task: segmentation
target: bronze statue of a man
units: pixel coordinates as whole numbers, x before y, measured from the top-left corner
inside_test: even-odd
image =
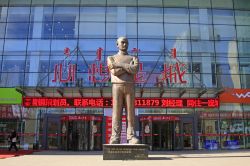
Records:
[[[125,37],[119,37],[116,43],[119,50],[117,54],[108,57],[107,61],[108,67],[111,73],[112,90],[113,102],[112,125],[112,134],[110,140],[110,144],[120,144],[121,130],[122,115],[123,105],[125,105],[127,117],[127,139],[130,144],[139,144],[139,140],[136,136],[135,131],[135,112],[134,108],[135,96],[134,75],[137,73],[139,65],[139,61],[137,57],[132,56],[128,55],[127,48],[128,50],[128,39]]]

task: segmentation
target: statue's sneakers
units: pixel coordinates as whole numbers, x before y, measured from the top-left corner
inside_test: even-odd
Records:
[[[128,139],[128,143],[131,144],[140,144],[140,140],[137,138],[136,137],[132,137],[129,141]]]
[[[110,139],[110,144],[120,144],[120,140],[118,139]]]

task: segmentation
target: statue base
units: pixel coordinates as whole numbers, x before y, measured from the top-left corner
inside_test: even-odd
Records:
[[[147,160],[148,158],[148,152],[149,146],[144,144],[104,144],[103,147],[103,160]]]

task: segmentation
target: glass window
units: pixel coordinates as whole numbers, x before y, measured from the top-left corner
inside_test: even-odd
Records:
[[[250,88],[250,75],[244,74],[245,75],[241,75],[241,78],[242,88]]]
[[[234,19],[234,14],[233,10],[213,10],[213,23],[216,24],[235,24]]]
[[[164,38],[163,29],[163,24],[161,23],[138,23],[138,37],[141,38]]]
[[[64,39],[73,38],[77,37],[78,33],[78,24],[77,20],[79,20],[78,13],[78,8],[74,7],[55,7],[54,12],[55,12],[54,17],[54,22],[52,22],[52,13],[53,9],[51,8],[45,8],[45,11],[43,20],[43,27],[42,38],[46,39],[47,38],[51,38],[51,36],[52,34],[54,38],[60,38]],[[53,28],[52,26],[53,24]],[[53,35],[52,33],[53,31]]]
[[[217,25],[214,25],[214,39],[217,40],[236,40],[236,35],[235,26],[218,25]]]
[[[107,6],[136,6],[137,5],[137,1],[133,0],[125,0],[127,1],[121,0],[107,0]]]
[[[49,21],[44,21],[43,24],[42,35],[42,39],[47,39],[52,38],[52,28],[53,22]]]
[[[250,8],[250,4],[248,0],[234,0],[234,8],[237,9],[242,9],[245,10],[243,9],[249,10]]]
[[[79,19],[79,8],[75,7],[55,7],[54,10],[54,20],[55,22],[60,21],[78,21]]]
[[[81,0],[80,4],[83,6],[106,6],[106,0]]]
[[[9,23],[7,24],[6,33],[6,38],[24,39],[28,37],[29,33],[29,23],[24,23],[18,22],[20,23]]]
[[[216,64],[217,73],[220,74],[239,74],[238,62],[238,58],[232,58],[222,57],[218,57],[216,58],[216,62],[217,66]]]
[[[80,39],[79,41],[79,45],[80,49],[84,56],[86,53],[90,54],[88,53],[92,53],[92,55],[96,55],[96,50],[100,47],[104,49],[105,47],[105,40],[103,39]],[[113,44],[116,48],[116,41],[115,39]]]
[[[7,72],[24,72],[25,70],[25,56],[4,56],[3,61],[2,71]]]
[[[30,5],[31,4],[31,0],[9,0],[9,5],[12,6],[25,5]]]
[[[65,58],[65,56],[64,52],[65,48],[69,48],[70,56],[73,56],[77,54],[77,53],[72,50],[75,50],[77,47],[77,40],[52,40],[51,45],[51,52],[55,52],[59,55],[61,55],[61,57]]]
[[[150,6],[150,7],[154,6],[158,7],[162,7],[162,0],[153,0],[155,1],[149,0],[138,0],[138,6]]]
[[[191,56],[191,46],[189,41],[187,40],[165,40],[165,49],[169,52],[170,52],[172,48],[176,48],[177,52],[177,56],[179,57],[186,56]]]
[[[213,30],[212,25],[208,25],[196,24],[192,24],[190,25],[191,29],[191,39],[198,40],[211,40],[215,39],[213,37]]]
[[[4,39],[0,39],[0,55],[2,55],[2,52],[4,44]]]
[[[250,39],[250,26],[238,26],[236,27],[237,29],[237,39],[241,41],[249,41]]]
[[[210,0],[201,0],[203,1],[199,0],[189,0],[189,7],[193,7],[198,8],[196,7],[201,8],[211,8],[211,4]]]
[[[9,7],[8,12],[8,20],[6,21],[11,22],[29,22],[30,14],[30,8],[28,7]]]
[[[136,22],[137,20],[137,8],[133,7],[108,7],[107,9],[106,18],[107,22]]]
[[[53,20],[53,7],[44,7],[43,10],[43,21],[46,22],[52,22]],[[37,10],[33,10],[34,12]],[[36,14],[38,14],[37,11]]]
[[[192,68],[192,72],[195,73],[213,73],[213,65],[212,67],[213,63],[214,65],[215,59],[214,57],[204,57],[206,56],[201,57],[197,56],[198,57],[192,57],[192,61],[193,63]],[[191,62],[191,59],[190,60]]]
[[[165,37],[168,39],[188,39],[190,38],[190,34],[189,25],[187,24],[164,24],[165,33]]]
[[[8,1],[10,0],[0,0],[1,4],[1,6],[8,6]]]
[[[53,5],[53,1],[49,0],[41,0],[43,1],[39,0],[32,0],[32,5],[37,5],[41,6],[42,5],[51,5],[52,6]]]
[[[190,22],[192,23],[207,24],[212,24],[212,13],[210,9],[190,9]]]
[[[106,26],[106,37],[109,38],[117,38],[119,36],[125,36],[129,38],[136,38],[137,36],[137,24],[135,23],[107,23]]]
[[[223,8],[232,9],[233,7],[233,2],[232,1],[234,0],[211,0],[212,4],[212,7],[215,8]]]
[[[208,56],[213,56],[215,55],[214,46],[214,42],[212,41],[192,41],[192,55],[195,56],[203,57]]]
[[[217,75],[217,86],[220,88],[238,88],[242,87],[240,85],[240,75],[233,75],[225,74],[223,75]]]
[[[7,14],[7,7],[0,7],[0,22],[6,22]],[[1,4],[2,6],[2,3]]]
[[[32,39],[34,40],[28,40],[28,46],[27,51],[30,52],[34,52],[39,55],[43,52],[49,52],[50,50],[50,41],[46,40],[36,39]]]
[[[188,0],[163,0],[163,3],[164,7],[188,7]]]
[[[145,53],[150,52],[158,52],[159,54],[163,52],[164,46],[164,40],[148,39],[139,39],[138,42],[138,47],[141,51],[141,53],[139,53],[140,55],[144,53],[145,51]],[[150,48],[149,46],[150,44]]]
[[[236,24],[239,25],[250,25],[250,11],[237,11],[236,9],[235,14]]]
[[[24,73],[19,73],[14,72],[10,73],[2,73],[0,77],[0,86],[3,87],[10,87],[23,86],[24,78]]]
[[[139,8],[138,9],[138,22],[163,22],[163,9],[161,8],[145,8],[141,7]]]
[[[5,29],[6,23],[0,23],[0,38],[4,38],[5,33]]]
[[[239,56],[242,57],[250,57],[250,46],[249,48],[250,42],[238,42]]]
[[[4,51],[7,52],[22,51],[24,51],[25,54],[27,42],[24,40],[19,40],[5,39]]]
[[[105,21],[105,8],[101,7],[81,7],[80,10],[80,21]]]
[[[79,5],[80,0],[69,0],[71,1],[65,0],[54,0],[55,5],[72,5],[70,6],[75,5]]]
[[[53,38],[60,39],[68,39],[77,38],[78,36],[78,32],[76,28],[78,27],[78,23],[77,25],[76,22],[64,22],[56,21],[58,22],[54,22],[53,33]]]
[[[239,58],[240,64],[240,70],[242,74],[250,74],[250,58]]]
[[[189,16],[188,9],[174,8],[165,8],[164,11],[164,22],[173,23],[188,23],[189,21]]]
[[[80,22],[79,31],[79,37],[82,38],[104,38],[105,36],[105,24],[103,23],[96,23],[84,22]]]
[[[238,55],[236,42],[234,41],[218,41],[216,42],[215,43],[216,54],[217,56],[230,57],[237,57]]]

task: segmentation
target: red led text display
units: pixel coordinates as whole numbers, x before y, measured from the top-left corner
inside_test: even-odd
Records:
[[[63,108],[70,107],[75,107],[79,108],[83,107],[92,108],[107,108],[112,107],[112,98],[50,98],[28,97],[24,97],[23,99],[23,103],[22,103],[24,107],[65,107]],[[219,102],[218,98],[136,98],[135,103],[135,107],[138,108],[218,108],[219,106]]]

